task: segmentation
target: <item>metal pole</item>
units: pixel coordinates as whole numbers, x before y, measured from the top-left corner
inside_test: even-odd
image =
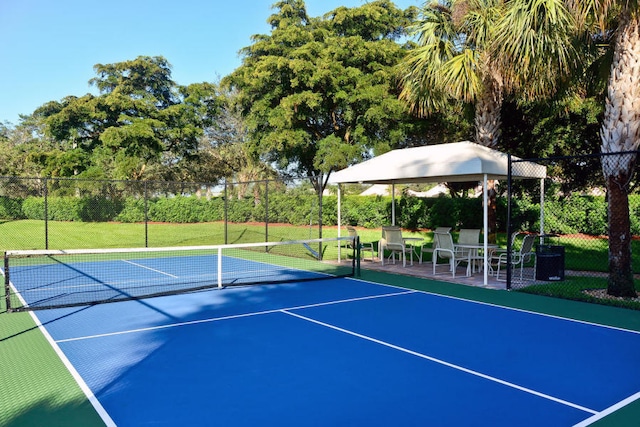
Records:
[[[540,235],[544,235],[545,234],[544,217],[545,216],[544,211],[544,190],[545,192],[544,183],[544,178],[540,178],[540,192],[541,190],[540,197]]]
[[[269,242],[269,179],[265,180],[265,242]]]
[[[341,214],[341,184],[338,184],[337,197],[337,224],[338,228],[337,233],[338,238],[342,237],[341,236],[341,221],[342,223]],[[338,261],[341,262],[341,245],[339,240],[338,249]]]
[[[228,244],[228,193],[227,182],[225,178],[224,185],[224,240],[225,244]]]
[[[512,244],[511,240],[512,228],[511,214],[512,202],[512,159],[511,154],[507,154],[508,160],[507,192],[507,198],[508,196],[507,205],[507,254],[506,277],[506,286],[507,290],[511,290],[511,284],[512,274],[511,268],[512,252]]]
[[[145,218],[144,216],[145,226],[145,247],[148,247],[148,188],[146,180],[144,183],[144,212]]]
[[[12,312],[11,302],[10,289],[10,280],[9,273],[10,275],[9,266],[9,260],[7,256],[5,254],[4,260],[4,264],[5,286],[5,290],[6,308],[8,313]]]
[[[44,177],[44,208],[45,242],[45,249],[49,249],[49,244],[48,221],[48,179]]]
[[[395,202],[395,183],[393,183],[392,186],[392,226],[394,226],[396,225],[396,221]]]
[[[484,255],[483,264],[484,262],[483,271],[484,274],[483,281],[485,287],[488,283],[488,232],[489,228],[488,219],[488,196],[487,192],[488,188],[487,178],[487,174],[484,174],[483,179],[483,222],[484,232],[483,243],[484,249],[483,251]]]

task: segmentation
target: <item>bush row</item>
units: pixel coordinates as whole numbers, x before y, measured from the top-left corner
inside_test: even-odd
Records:
[[[70,197],[48,197],[46,206],[49,220],[72,221],[98,221],[195,223],[227,220],[236,223],[265,221],[265,203],[255,203],[253,199],[229,199],[226,206],[223,198],[204,198],[181,196],[145,200],[137,198],[114,200],[102,197]],[[432,229],[439,226],[451,226],[457,228],[482,228],[482,200],[473,198],[452,198],[448,197],[428,198],[402,197],[396,200],[396,223],[406,229]],[[607,234],[607,204],[604,197],[571,195],[566,197],[545,201],[545,227],[547,231],[565,234],[583,233],[593,235]],[[268,198],[268,222],[273,223],[286,223],[296,225],[318,224],[318,202],[314,195],[275,194]],[[342,202],[342,223],[372,228],[391,223],[392,201],[390,197],[370,196],[346,196]],[[24,200],[0,197],[0,219],[43,219],[45,210],[44,198],[30,197]],[[539,203],[525,198],[517,198],[512,205],[513,223],[515,229],[535,231],[539,229]],[[337,225],[337,200],[335,196],[324,196],[323,201],[323,224],[328,225]],[[633,195],[629,198],[632,233],[640,236],[640,196]],[[506,229],[507,208],[505,199],[499,199],[497,210],[498,229]]]

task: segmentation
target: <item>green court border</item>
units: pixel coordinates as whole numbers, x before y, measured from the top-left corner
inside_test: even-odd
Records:
[[[10,427],[45,425],[52,427],[81,426],[85,427],[104,426],[103,422],[69,372],[28,313],[6,313],[4,302],[0,302],[0,366],[4,373],[0,387],[0,425]],[[632,330],[640,331],[640,312],[632,310],[508,291],[488,289],[366,270],[362,270],[360,279],[508,307]],[[640,417],[640,399],[591,425],[595,427],[615,427],[636,426]]]

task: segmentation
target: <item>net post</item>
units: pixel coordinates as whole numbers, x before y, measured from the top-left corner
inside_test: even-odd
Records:
[[[5,292],[6,308],[8,313],[12,313],[11,301],[10,288],[9,265],[9,260],[5,252],[4,259],[4,272],[5,282],[4,286],[5,288]]]
[[[217,264],[217,273],[218,289],[222,288],[222,247],[218,247]]]
[[[360,241],[360,237],[356,235],[354,245],[354,263],[355,273],[356,277],[360,277],[361,265],[360,254],[361,250]]]

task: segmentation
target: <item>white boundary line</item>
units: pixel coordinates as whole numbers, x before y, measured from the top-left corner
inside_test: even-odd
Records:
[[[138,263],[123,259],[121,261],[132,265],[140,268],[145,269],[164,275],[174,278],[178,278],[180,276],[176,276],[157,269],[152,268]]]
[[[303,318],[286,310],[293,310],[363,300],[417,293],[493,307],[540,316],[635,334],[640,334],[638,331],[576,319],[495,304],[421,290],[408,288],[356,278],[345,278],[384,287],[397,289],[403,292],[341,300],[281,309],[277,309],[238,315],[207,319],[147,328],[61,340],[57,342],[65,342],[153,330],[237,318],[279,312]],[[596,411],[539,393],[533,390],[528,389],[458,366],[380,341],[379,343],[432,361],[510,386],[577,408],[594,415],[588,419],[576,425],[575,427],[584,427],[608,415],[640,398],[639,392],[601,412]],[[34,312],[30,312],[36,323],[79,385],[107,426],[116,426],[113,421],[93,394],[82,378],[64,355],[59,347],[40,322]],[[361,336],[361,338],[376,342],[378,341],[372,338]],[[357,336],[359,335],[350,331],[342,330],[343,332]],[[329,325],[324,325],[338,330],[342,329]],[[321,324],[311,319],[307,320]]]
[[[39,329],[45,337],[76,382],[107,427],[116,427],[117,425],[109,415],[84,380],[71,363],[55,341],[51,336],[34,312],[30,311],[29,313]]]
[[[573,427],[585,427],[590,425],[626,406],[632,403],[640,398],[640,392],[639,392],[617,403],[585,420],[579,423],[574,425]]]
[[[516,384],[457,365],[402,347],[345,329],[285,310],[280,310],[282,313],[331,329],[353,336],[384,346],[424,359],[485,379],[509,387],[549,400],[593,414],[599,413],[592,409],[581,406],[568,401],[545,394]]]
[[[283,310],[296,310],[324,306],[333,305],[351,302],[375,299],[402,295],[416,293],[414,290],[405,290],[404,292],[400,292],[388,294],[352,298],[305,305],[283,308],[226,316],[175,323],[165,325],[121,331],[72,338],[62,339],[55,342],[60,343],[76,341],[98,338],[158,330],[213,322],[268,314],[281,312]]]
[[[570,322],[593,326],[640,335],[640,331],[613,326],[577,319],[539,312],[491,303],[443,294],[417,289],[413,289],[416,293],[420,293],[434,296],[492,307],[529,314],[538,316],[551,318]],[[397,289],[412,289],[406,287],[370,281],[357,278],[347,277],[346,279],[359,281],[362,282]],[[504,290],[495,290],[499,292]]]

